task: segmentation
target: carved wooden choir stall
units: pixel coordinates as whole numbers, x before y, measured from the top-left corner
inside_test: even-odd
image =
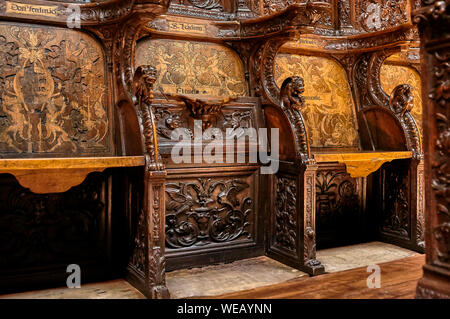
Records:
[[[265,255],[315,276],[325,271],[317,257],[315,249],[374,240],[379,240],[422,252],[424,248],[424,190],[419,49],[419,38],[410,16],[418,1],[358,0],[301,1],[223,0],[194,1],[126,0],[66,1],[17,0],[0,2],[0,238],[0,292],[21,290],[35,287],[65,285],[68,264],[80,264],[83,282],[123,276],[149,298],[168,298],[164,272]]]

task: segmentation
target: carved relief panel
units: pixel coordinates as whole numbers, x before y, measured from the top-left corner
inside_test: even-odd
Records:
[[[402,24],[408,23],[410,20],[410,0],[370,0],[368,1],[355,1],[355,8],[356,28],[366,32],[373,32],[393,28]]]
[[[6,22],[1,22],[0,30],[0,153],[20,153],[24,155],[54,153],[63,155],[111,154],[113,150],[111,144],[111,111],[108,105],[108,88],[106,80],[104,56],[100,45],[91,37],[78,31],[49,27],[11,24]]]
[[[289,54],[277,54],[275,62],[275,77],[277,85],[280,86],[287,77],[295,75],[301,76],[304,80],[305,88],[305,107],[301,110],[305,119],[311,147],[358,147],[359,143],[353,101],[350,88],[346,77],[345,70],[335,62],[329,59],[319,57]]]
[[[166,186],[166,251],[169,256],[173,252],[183,249],[195,253],[196,250],[205,249],[237,243],[251,243],[256,241],[257,219],[257,174],[251,171],[243,172],[234,172],[225,176],[216,177],[209,174],[190,174],[186,176],[169,176]]]
[[[160,99],[156,99],[153,104],[155,119],[160,146],[160,150],[163,156],[170,154],[172,148],[178,140],[172,140],[172,134],[176,133],[178,128],[184,132],[183,139],[194,139],[197,134],[201,134],[202,140],[207,141],[213,140],[221,144],[226,143],[227,139],[233,136],[233,140],[242,137],[254,138],[255,143],[258,136],[252,130],[244,131],[253,127],[256,131],[260,124],[260,113],[257,111],[259,107],[258,101],[254,98],[241,98],[237,100],[230,101],[218,108],[204,113],[199,111],[202,107],[201,105],[189,106],[180,101]],[[170,167],[171,163],[166,163]],[[188,100],[187,104],[191,104]],[[193,111],[190,107],[194,107]]]
[[[175,94],[192,94],[216,96],[248,96],[248,89],[246,84],[242,62],[234,51],[224,46],[218,44],[188,41],[161,39],[156,40],[144,40],[137,45],[136,52],[136,66],[147,64],[152,64],[157,68],[158,76],[155,85],[155,92],[165,92]]]
[[[382,186],[382,209],[381,232],[382,233],[401,238],[408,239],[411,237],[411,209],[410,205],[411,201],[410,197],[409,168],[405,163],[387,163],[383,165],[380,174],[381,178],[380,182]]]
[[[352,178],[347,172],[343,165],[336,166],[321,164],[316,175],[316,219],[317,241],[319,248],[347,243],[360,240],[360,236],[363,230],[363,224],[365,179],[361,178]]]
[[[272,239],[273,243],[273,247],[283,250],[293,255],[297,255],[298,232],[297,215],[297,208],[298,192],[296,179],[288,176],[276,176],[274,184],[275,194],[275,211],[271,221],[273,234]]]

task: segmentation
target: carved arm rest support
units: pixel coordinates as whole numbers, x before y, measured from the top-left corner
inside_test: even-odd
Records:
[[[159,151],[158,144],[158,140],[154,116],[151,104],[154,97],[153,92],[153,85],[156,80],[156,69],[152,66],[148,65],[138,66],[135,72],[131,88],[134,97],[140,124],[141,132],[144,138],[144,143],[143,147],[145,154],[146,162],[146,166],[149,171],[164,171],[164,166]]]
[[[297,76],[286,78],[280,89],[280,102],[279,107],[282,109],[288,120],[295,140],[296,157],[302,164],[312,163],[310,148],[304,119],[301,110],[303,108],[305,101],[302,95],[304,92],[304,82],[302,78]]]

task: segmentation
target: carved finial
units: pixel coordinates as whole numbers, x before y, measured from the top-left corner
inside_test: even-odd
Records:
[[[394,88],[393,92],[391,94],[389,102],[390,107],[393,112],[402,116],[407,112],[411,111],[413,104],[413,96],[411,86],[407,84],[401,84]]]
[[[284,108],[294,108],[300,110],[305,104],[305,100],[302,95],[304,92],[304,82],[302,78],[298,76],[290,77],[285,79],[281,87],[280,93],[281,101],[281,106]]]

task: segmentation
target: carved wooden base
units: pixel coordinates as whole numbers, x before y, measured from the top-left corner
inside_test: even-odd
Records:
[[[423,278],[419,280],[416,292],[416,299],[450,299],[450,272],[427,264],[428,265],[424,265],[424,274]]]
[[[131,267],[129,266],[127,270],[125,279],[132,285],[148,298],[151,299],[169,299],[170,295],[169,291],[166,285],[161,285],[151,286],[147,281],[144,276]]]
[[[381,186],[380,200],[381,206],[378,210],[382,212],[380,223],[379,235],[381,240],[409,249],[424,253],[424,188],[423,161],[414,159],[409,160],[397,160],[384,165],[380,171],[380,177],[378,181]]]
[[[134,232],[134,237],[133,252],[128,264],[126,277],[128,281],[146,296],[153,299],[168,298],[170,297],[165,280],[166,261],[164,252],[165,250],[165,233],[164,224],[165,202],[165,189],[166,171],[145,171],[145,180],[143,189],[144,193],[144,199],[142,203],[142,209],[137,209],[138,213],[136,230]]]
[[[268,240],[267,251],[268,256],[293,267],[299,269],[312,275],[316,275],[324,273],[324,267],[316,258],[315,208],[315,182],[317,165],[299,166],[293,163],[282,162],[280,165],[280,171],[272,180],[271,190],[273,201],[271,210],[270,223],[271,227]]]

